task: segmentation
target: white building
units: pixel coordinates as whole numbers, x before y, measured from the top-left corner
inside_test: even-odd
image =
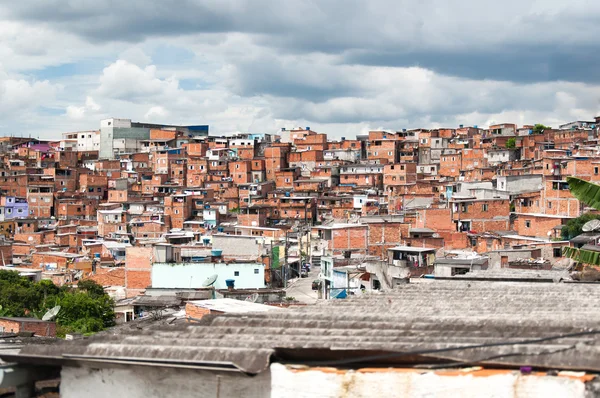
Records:
[[[77,133],[77,151],[98,151],[100,148],[100,131],[83,131]]]

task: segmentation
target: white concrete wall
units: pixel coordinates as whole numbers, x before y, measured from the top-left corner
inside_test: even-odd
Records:
[[[227,287],[225,281],[228,279],[234,279],[236,288],[242,289],[247,288],[265,288],[264,275],[264,264],[258,263],[154,263],[152,269],[152,288],[201,288],[204,281],[210,276],[217,274],[218,278],[214,286],[218,289],[223,289]],[[240,272],[237,277],[234,272]],[[258,269],[258,273],[255,273],[255,269]]]
[[[62,398],[100,398],[113,397],[142,398],[175,397],[179,398],[218,397],[222,398],[233,397],[267,398],[271,387],[269,371],[265,372],[254,377],[250,377],[240,373],[203,371],[186,369],[169,369],[149,367],[130,367],[122,369],[95,369],[64,367],[61,373],[61,385],[60,394]]]
[[[315,398],[335,398],[333,397],[358,398],[382,397],[389,398],[399,397],[406,398],[415,397],[456,398],[478,398],[482,397],[513,398],[585,397],[585,384],[581,381],[565,377],[521,375],[517,372],[485,376],[473,376],[466,372],[464,376],[455,374],[446,376],[440,373],[423,371],[423,373],[388,369],[357,371],[348,371],[332,369],[312,370],[291,368],[274,362],[271,366],[271,398]]]
[[[518,372],[499,372],[484,374],[467,372],[458,375],[456,371],[444,372],[385,369],[367,369],[351,371],[328,368],[315,369],[289,366],[273,363],[268,370],[252,377],[240,373],[197,370],[130,366],[125,368],[103,369],[64,367],[61,373],[61,398],[85,398],[117,397],[138,398],[171,397],[186,398],[190,397],[309,398],[349,398],[394,397],[476,398],[484,397],[509,398],[585,397],[586,387],[584,382],[577,378],[554,376],[523,375]]]

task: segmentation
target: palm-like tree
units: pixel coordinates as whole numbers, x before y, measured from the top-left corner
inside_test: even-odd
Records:
[[[600,211],[600,185],[595,184],[575,177],[567,177],[567,181],[571,194],[579,200],[589,206]],[[573,248],[574,247],[566,247],[562,250],[566,256],[578,262],[579,263],[591,265],[600,266],[600,247],[598,251]]]

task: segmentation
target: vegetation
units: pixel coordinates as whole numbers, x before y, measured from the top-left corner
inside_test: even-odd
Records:
[[[546,126],[542,124],[535,124],[533,130],[533,134],[541,134],[545,131],[543,130],[551,129],[551,127]]]
[[[508,139],[506,143],[506,148],[510,149],[514,149],[516,146],[516,138],[512,137]]]
[[[578,217],[570,220],[569,220],[563,228],[561,232],[562,238],[566,240],[569,240],[579,235],[583,232],[582,228],[584,224],[593,219],[600,219],[600,215],[588,213],[586,213]]]
[[[600,210],[600,186],[575,177],[568,177],[567,180],[572,195],[587,205],[597,210]],[[564,255],[580,263],[589,265],[600,266],[600,252],[588,250],[565,247],[563,251]],[[572,221],[579,220],[572,225],[573,229],[571,233],[576,232],[577,227],[581,228],[585,222],[578,224],[584,220],[586,216],[593,216],[588,214],[585,214],[574,220],[569,221],[566,228],[562,232],[569,235],[568,225]]]
[[[52,281],[44,280],[37,282],[33,282],[13,271],[0,271],[0,312],[2,316],[19,317],[31,317],[40,318],[51,308],[60,305],[61,309],[56,319],[57,325],[57,335],[62,336],[67,333],[77,332],[87,334],[97,332],[114,325],[115,314],[113,308],[113,301],[104,291],[102,287],[93,281],[80,281],[77,288],[56,286]]]

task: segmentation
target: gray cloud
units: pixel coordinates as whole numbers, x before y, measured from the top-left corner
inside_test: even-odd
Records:
[[[220,125],[214,131],[232,131],[248,129],[276,129],[277,125],[310,125],[347,135],[353,129],[419,127],[465,123],[484,125],[487,121],[542,122],[550,123],[589,116],[599,110],[600,80],[597,19],[600,15],[600,5],[583,0],[506,0],[502,2],[486,0],[329,0],[321,1],[299,0],[183,0],[176,3],[147,0],[12,1],[0,0],[0,54],[10,75],[4,81],[24,81],[20,74],[36,65],[58,65],[96,57],[100,66],[79,80],[71,76],[60,81],[66,89],[56,91],[60,101],[48,105],[66,110],[78,126],[97,123],[98,113],[142,119],[149,117],[196,121],[198,116]],[[29,84],[41,92],[48,91],[33,78]],[[95,111],[87,105],[90,96],[102,110]],[[54,125],[65,127],[64,120]]]
[[[600,15],[600,5],[580,0],[570,1],[549,0],[542,2],[531,0],[484,1],[468,0],[453,2],[441,0],[334,0],[318,2],[295,0],[283,1],[255,0],[183,0],[176,3],[139,0],[122,1],[110,0],[88,0],[65,3],[59,0],[39,2],[25,1],[5,3],[5,12],[13,18],[44,24],[79,35],[93,42],[114,41],[141,42],[149,38],[215,33],[239,32],[251,34],[257,44],[281,53],[322,53],[343,55],[342,63],[385,66],[421,66],[443,74],[476,79],[493,79],[524,82],[559,80],[586,82],[600,82],[600,73],[594,66],[600,57],[596,40],[600,30],[595,22]],[[272,87],[265,81],[265,90],[272,93],[286,89],[284,84],[280,87]],[[302,88],[289,84],[289,91],[303,92]],[[256,92],[258,87],[248,86],[247,91]]]

